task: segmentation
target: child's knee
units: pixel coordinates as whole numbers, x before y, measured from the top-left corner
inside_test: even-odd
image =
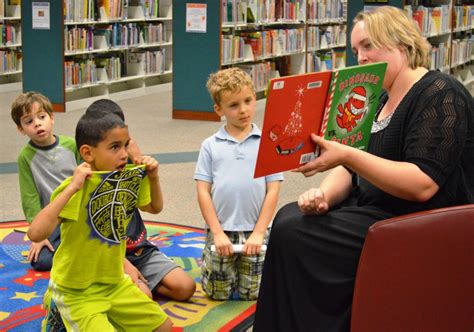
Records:
[[[182,301],[186,301],[190,299],[194,294],[196,289],[196,283],[190,277],[189,280],[183,283],[176,295],[177,295],[177,300]]]

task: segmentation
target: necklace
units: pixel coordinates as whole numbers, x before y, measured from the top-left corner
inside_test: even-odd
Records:
[[[371,131],[372,135],[374,133],[376,133],[386,128],[390,122],[391,119],[394,113],[395,112],[391,112],[388,116],[383,119],[379,121],[374,121]]]

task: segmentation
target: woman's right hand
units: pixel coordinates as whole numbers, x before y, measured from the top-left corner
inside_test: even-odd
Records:
[[[300,195],[298,199],[298,205],[300,209],[304,214],[313,215],[320,215],[324,214],[328,212],[329,208],[328,202],[327,202],[323,191],[319,188],[312,188]]]

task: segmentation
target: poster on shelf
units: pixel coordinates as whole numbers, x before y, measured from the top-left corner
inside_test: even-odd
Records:
[[[48,2],[32,2],[32,29],[49,30],[50,30],[50,3]]]
[[[186,32],[195,33],[206,33],[207,19],[207,4],[197,3],[186,3]]]

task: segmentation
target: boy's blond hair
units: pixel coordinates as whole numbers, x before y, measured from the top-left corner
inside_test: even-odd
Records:
[[[424,67],[429,69],[430,61],[430,46],[427,40],[422,35],[415,21],[409,17],[404,11],[398,8],[389,6],[381,6],[372,11],[364,12],[359,12],[353,20],[354,25],[362,20],[365,24],[365,28],[374,47],[378,49],[386,47],[392,50],[401,47],[404,49],[410,68],[415,69],[418,67]]]
[[[36,102],[39,104],[40,108],[44,110],[51,117],[53,112],[53,108],[51,103],[49,99],[43,95],[37,92],[31,91],[33,92],[29,92],[21,94],[16,98],[12,104],[11,111],[11,116],[16,125],[20,128],[21,126],[21,118],[26,114],[30,114],[32,105]]]
[[[250,75],[241,69],[236,67],[232,67],[227,69],[219,70],[218,72],[210,74],[209,78],[206,85],[209,92],[213,100],[216,105],[220,105],[221,100],[222,92],[229,92],[233,93],[240,92],[244,86],[248,86],[252,91],[255,95],[255,91],[252,79],[251,79]]]

